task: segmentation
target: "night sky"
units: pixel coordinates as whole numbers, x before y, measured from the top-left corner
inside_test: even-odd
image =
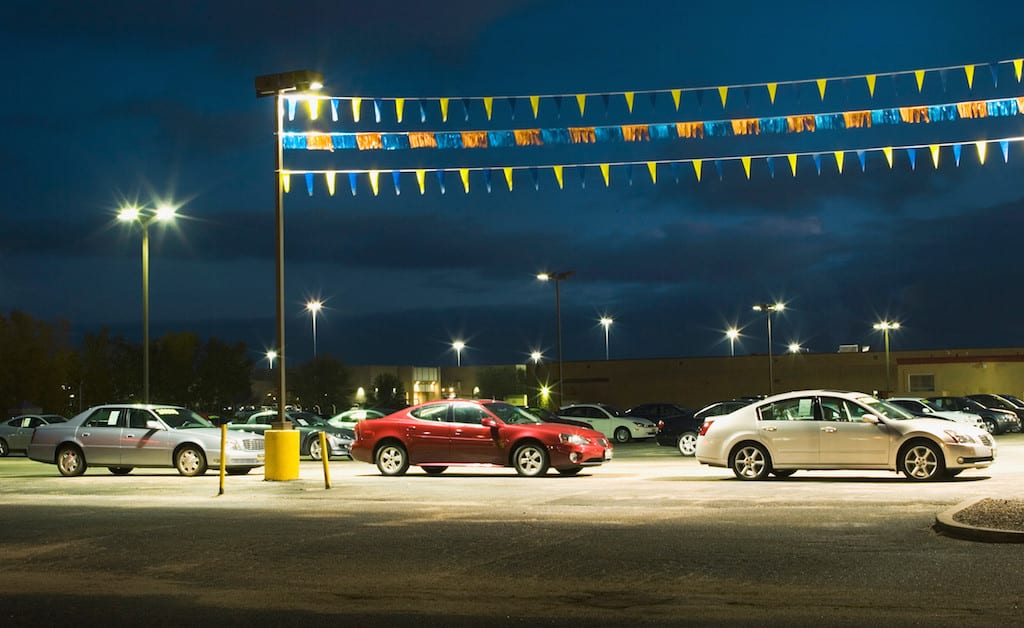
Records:
[[[358,125],[347,110],[332,131],[462,131],[727,120],[1013,98],[1024,94],[1007,61],[1024,56],[1019,32],[1024,6],[1007,2],[692,3],[675,0],[375,2],[13,2],[0,8],[4,140],[0,148],[0,312],[23,311],[43,320],[69,320],[77,337],[105,326],[135,342],[141,341],[140,234],[114,219],[120,204],[170,201],[181,207],[174,227],[151,226],[151,334],[182,330],[248,344],[257,360],[275,341],[274,99],[254,97],[253,77],[300,68],[323,72],[326,96],[366,98]],[[841,344],[882,345],[873,324],[884,317],[902,323],[891,342],[894,350],[1021,346],[1024,143],[1010,142],[1007,162],[994,143],[981,165],[973,142],[1023,136],[1024,116],[781,135],[608,144],[463,150],[285,152],[286,168],[384,170],[376,197],[363,176],[354,197],[343,174],[333,198],[320,183],[311,198],[298,176],[285,199],[288,360],[303,362],[312,356],[311,321],[303,303],[319,296],[326,304],[317,322],[317,350],[351,364],[455,364],[451,341],[464,339],[463,365],[523,363],[533,348],[555,358],[555,289],[534,279],[542,269],[576,271],[560,288],[565,360],[602,359],[606,348],[598,318],[611,315],[611,358],[728,355],[727,326],[742,327],[736,353],[766,352],[765,321],[751,304],[781,299],[788,307],[773,323],[774,352],[795,340],[812,352],[833,352]],[[943,144],[938,169],[925,149],[911,168],[906,151],[896,150],[892,168],[874,147]],[[442,195],[434,170],[494,167],[491,192],[476,169],[467,194],[457,172],[448,172]],[[764,159],[753,159],[749,179],[735,156],[803,154],[794,178],[784,157],[775,161],[773,178]],[[544,98],[535,120],[527,98],[510,108],[506,96],[565,95],[560,110]],[[372,100],[408,98],[404,122],[397,123],[393,103],[375,123]],[[429,171],[424,195],[408,171],[396,196],[389,169],[417,169]],[[862,78],[831,81],[822,99],[815,80],[880,75],[872,98]],[[665,162],[652,184],[646,161],[680,161],[679,183]],[[611,94],[608,106],[592,95],[581,118],[573,94]],[[565,164],[564,189],[558,189],[550,164]],[[595,163],[627,164],[613,167],[607,188]],[[487,121],[480,97],[495,97],[493,119]],[[500,167],[519,167],[510,192]],[[951,68],[927,74],[919,92],[913,70]],[[447,122],[437,110],[440,97],[452,99]],[[969,89],[962,65],[979,64]],[[747,85],[730,91],[723,109],[716,88]],[[623,92],[638,92],[632,113],[625,107]],[[765,93],[767,82],[780,84],[774,104]],[[678,112],[666,93],[684,89]],[[705,163],[700,182],[693,175],[692,159]],[[965,145],[958,167],[949,143]],[[833,151],[848,151],[840,174]],[[418,100],[427,102],[427,121],[420,122]],[[868,150],[863,172],[855,150]],[[819,175],[809,153],[822,154]]]

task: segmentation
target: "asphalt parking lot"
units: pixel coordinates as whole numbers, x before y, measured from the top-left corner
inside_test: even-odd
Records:
[[[999,437],[1000,455],[990,470],[968,471],[952,481],[918,484],[888,472],[799,472],[790,479],[753,483],[736,481],[729,470],[708,468],[649,442],[618,446],[615,461],[575,477],[520,478],[510,469],[452,469],[437,477],[415,470],[402,478],[381,478],[374,466],[345,460],[331,462],[332,487],[326,490],[321,463],[303,461],[298,481],[267,482],[260,473],[227,478],[225,495],[218,495],[217,475],[185,479],[172,470],[137,470],[125,477],[92,468],[82,478],[60,478],[55,467],[16,457],[0,459],[0,551],[6,559],[0,582],[4,624],[16,626],[65,621],[168,625],[187,619],[202,625],[350,625],[654,625],[936,623],[999,625],[1019,623],[1024,546],[985,544],[946,537],[932,529],[937,512],[977,497],[1024,498],[1024,434]]]

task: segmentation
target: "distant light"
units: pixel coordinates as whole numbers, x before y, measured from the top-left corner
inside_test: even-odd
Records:
[[[125,207],[119,210],[118,215],[118,219],[122,221],[127,222],[133,221],[138,219],[139,215],[139,209],[133,205],[129,207]]]
[[[550,280],[550,275],[547,273],[540,273],[536,275],[537,280],[546,281]]]
[[[167,205],[161,205],[156,209],[155,219],[159,221],[164,221],[173,220],[176,214],[176,210],[173,206]]]
[[[874,330],[895,330],[900,328],[900,323],[892,321],[881,321],[873,325]]]
[[[733,340],[737,339],[740,335],[738,329],[733,327],[726,330],[726,335],[728,339]]]
[[[785,308],[785,304],[781,302],[777,302],[773,304],[756,304],[752,306],[753,311],[782,312]]]
[[[610,317],[602,317],[598,322],[607,329],[613,324],[614,320]]]
[[[452,348],[456,350],[456,351],[460,351],[465,348],[465,344],[463,341],[457,340],[452,343]]]
[[[803,349],[799,343],[791,343],[787,346],[790,353],[800,353]]]
[[[315,314],[321,310],[323,306],[322,302],[318,300],[314,300],[306,303],[305,308],[311,313]]]
[[[530,357],[533,361],[535,363],[539,363],[543,357],[543,354],[539,351],[535,351],[531,352]]]

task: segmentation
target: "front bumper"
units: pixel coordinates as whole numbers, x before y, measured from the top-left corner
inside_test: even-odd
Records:
[[[994,462],[997,454],[997,448],[993,440],[991,445],[964,443],[966,444],[946,444],[946,469],[986,468]]]
[[[613,459],[613,450],[610,444],[603,446],[598,444],[584,445],[575,445],[562,443],[557,445],[549,446],[550,466],[557,468],[579,466],[585,467],[592,466],[598,466]]]

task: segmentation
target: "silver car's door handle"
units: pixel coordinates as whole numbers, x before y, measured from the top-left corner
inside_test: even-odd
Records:
[[[822,427],[821,430],[823,432],[832,433],[837,431],[837,427],[828,426],[826,427]]]
[[[771,426],[767,426],[763,428],[764,431],[768,431],[770,432],[777,431],[777,427]]]

